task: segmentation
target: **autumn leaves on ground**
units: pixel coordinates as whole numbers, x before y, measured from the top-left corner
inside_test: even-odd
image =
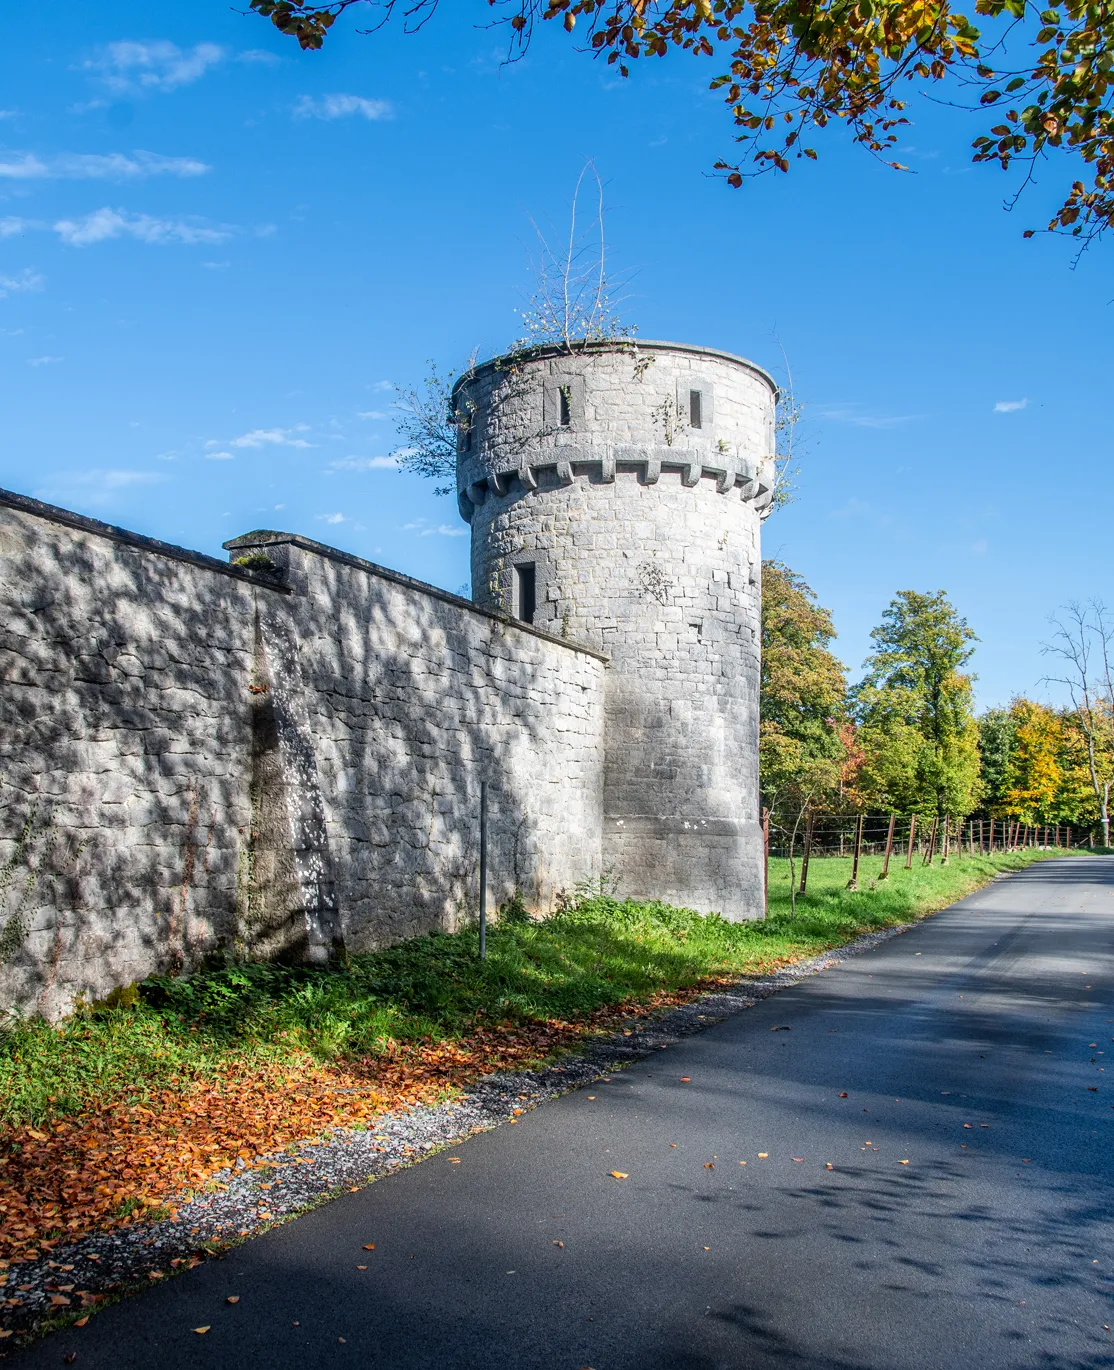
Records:
[[[487,962],[478,961],[476,932],[422,938],[331,971],[244,964],[182,979],[145,981],[132,1003],[77,1016],[63,1024],[15,1023],[0,1031],[0,1259],[18,1261],[85,1234],[165,1215],[218,1170],[339,1128],[365,1127],[378,1115],[441,1097],[486,1073],[551,1057],[593,1034],[618,1028],[624,1019],[673,1006],[737,976],[759,974],[950,903],[1002,870],[1019,869],[1040,853],[954,859],[950,866],[901,870],[872,890],[878,859],[864,858],[858,894],[846,891],[850,861],[816,860],[795,918],[790,917],[786,863],[771,863],[769,920],[739,925],[658,904],[634,904],[596,896],[544,922],[510,918],[489,935]]]

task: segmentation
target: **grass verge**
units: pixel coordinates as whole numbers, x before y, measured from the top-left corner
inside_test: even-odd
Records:
[[[949,867],[893,864],[889,881],[879,883],[880,858],[863,858],[859,892],[847,891],[850,859],[814,860],[806,894],[791,917],[788,863],[770,862],[770,917],[741,925],[660,904],[591,898],[547,921],[506,920],[490,934],[488,960],[478,962],[476,932],[424,937],[329,970],[258,964],[143,982],[132,1005],[78,1015],[59,1025],[18,1021],[0,1031],[0,1254],[19,1257],[34,1247],[100,1227],[134,1223],[220,1168],[337,1126],[362,1125],[381,1112],[437,1096],[491,1069],[512,1067],[568,1049],[588,1033],[613,1027],[626,1014],[677,1004],[725,979],[763,973],[945,906],[1003,871],[1017,870],[1052,852],[954,858]]]

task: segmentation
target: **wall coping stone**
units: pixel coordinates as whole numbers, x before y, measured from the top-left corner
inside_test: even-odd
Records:
[[[354,568],[508,627],[521,631],[555,645],[595,658],[606,665],[610,663],[610,656],[589,646],[560,637],[535,627],[511,616],[481,607],[469,600],[430,584],[300,535],[272,530],[256,530],[222,543],[225,549],[231,551],[270,545],[291,545],[319,556]]]
[[[714,358],[736,364],[768,384],[776,401],[780,396],[780,390],[773,378],[765,369],[745,358],[722,349],[667,341],[632,338],[604,340],[576,345],[572,354],[561,344],[545,344],[506,353],[473,365],[456,380],[451,393],[453,401],[460,387],[487,370],[506,369],[514,363],[534,361],[552,357],[575,356],[596,353],[651,351],[675,352]]]
[[[26,496],[0,488],[0,504],[44,520],[57,523],[116,542],[133,549],[179,561],[281,594],[291,594],[291,589],[266,574],[235,566],[206,554],[165,542]]]

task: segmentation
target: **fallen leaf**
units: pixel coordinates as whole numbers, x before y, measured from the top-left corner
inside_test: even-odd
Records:
[[[758,1153],[758,1158],[763,1159],[768,1158],[768,1153]]]
[[[588,1101],[595,1101],[597,1096],[587,1096]]]
[[[840,1098],[845,1098],[849,1097],[847,1091],[842,1091],[838,1094]]]
[[[710,1247],[706,1246],[705,1246],[702,1248],[706,1251],[710,1251]]]
[[[909,1165],[910,1161],[907,1159],[899,1160],[899,1164],[904,1165]]]
[[[835,1169],[832,1163],[826,1163],[826,1169],[831,1170]]]
[[[13,1335],[12,1330],[8,1329],[0,1329],[0,1339],[4,1339],[9,1337]]]
[[[226,1296],[226,1302],[231,1305],[237,1304],[240,1300],[240,1296]]]
[[[779,1031],[788,1030],[792,1030],[789,1025],[780,1025],[771,1028],[770,1031],[774,1032]]]
[[[743,1166],[747,1165],[747,1161],[743,1160],[742,1160],[737,1163],[742,1166]]]
[[[368,1269],[367,1265],[357,1265],[356,1268],[359,1271],[365,1271]]]
[[[363,1250],[375,1250],[375,1243],[364,1244]]]
[[[338,1343],[342,1344],[346,1344],[346,1339],[342,1337],[338,1337]]]
[[[670,1143],[669,1146],[674,1149],[677,1147],[677,1143]]]
[[[803,1162],[805,1158],[795,1157],[791,1157],[792,1161],[799,1163]]]
[[[564,1241],[554,1240],[552,1244],[560,1248],[564,1248]]]
[[[972,1125],[968,1123],[966,1123],[962,1125],[966,1129],[971,1129]]]
[[[619,1180],[623,1180],[630,1177],[628,1173],[612,1170],[614,1171],[609,1172],[611,1176]]]
[[[683,1076],[685,1077],[680,1077],[680,1082],[691,1082],[691,1077],[687,1076]]]
[[[449,1158],[451,1164],[460,1164],[462,1160],[458,1157]]]
[[[50,1294],[50,1303],[55,1307],[65,1307],[70,1305],[71,1300],[64,1295],[56,1294]]]
[[[196,1327],[192,1329],[196,1334],[201,1335],[207,1334],[211,1327],[211,1325],[203,1325],[205,1326]]]
[[[78,1327],[84,1327],[89,1322],[89,1315],[85,1315],[75,1321],[74,1325]]]
[[[73,1364],[76,1360],[76,1352],[69,1352],[63,1356],[63,1364]]]
[[[704,1168],[710,1170],[715,1168],[714,1162],[704,1163]]]

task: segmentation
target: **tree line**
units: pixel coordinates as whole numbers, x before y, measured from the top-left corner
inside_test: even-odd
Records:
[[[1046,679],[1061,686],[1070,702],[1058,708],[1020,695],[1007,705],[976,714],[969,664],[977,637],[943,592],[899,591],[871,634],[872,646],[861,680],[853,685],[831,647],[836,635],[831,616],[802,577],[778,560],[763,564],[760,757],[763,804],[778,825],[791,831],[815,814],[899,813],[931,819],[985,817],[1036,825],[1069,824],[1094,831],[1109,846],[1109,799],[1114,777],[1114,698],[1109,661],[1114,625],[1103,603],[1071,604],[1052,621],[1053,633],[1043,649],[1059,671]]]

